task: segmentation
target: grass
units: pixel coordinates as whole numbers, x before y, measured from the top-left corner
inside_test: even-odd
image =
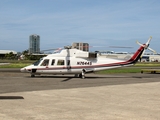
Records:
[[[29,65],[35,62],[36,61],[26,60],[19,61],[17,60],[0,60],[0,63],[10,63],[6,65],[1,65],[0,68],[21,68]]]
[[[149,62],[143,63],[139,62],[137,63],[133,66],[138,67],[160,67],[160,63],[158,62]]]
[[[0,68],[20,68],[30,65],[28,62],[28,64],[26,63],[10,63],[12,64],[2,65],[1,64]]]
[[[21,64],[26,63],[32,63],[36,61],[28,60],[0,60],[0,63],[23,63]]]
[[[140,62],[138,63],[133,66],[129,67],[125,67],[114,69],[105,70],[97,72],[95,73],[102,74],[108,74],[123,73],[140,73],[142,68],[140,67],[143,67],[143,69],[146,68],[151,67],[155,67],[153,68],[158,67],[160,67],[160,63],[154,62],[150,62],[142,63]]]
[[[138,68],[134,67],[136,68],[130,67],[132,68],[128,67],[126,68],[121,68],[113,69],[105,70],[97,72],[95,73],[102,74],[109,74],[122,73],[140,73],[141,72],[141,68]]]

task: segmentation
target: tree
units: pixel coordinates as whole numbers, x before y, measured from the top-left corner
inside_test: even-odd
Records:
[[[29,51],[30,50],[25,50],[21,53],[24,55],[28,55]]]
[[[6,53],[5,56],[6,59],[15,59],[16,57],[15,53],[14,55],[13,52],[9,52],[11,53]]]

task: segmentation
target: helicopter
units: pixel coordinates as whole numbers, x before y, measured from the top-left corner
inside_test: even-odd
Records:
[[[85,74],[103,70],[112,69],[123,67],[131,66],[135,64],[141,57],[146,49],[148,49],[152,51],[153,52],[155,52],[156,51],[150,48],[149,49],[149,44],[152,38],[151,36],[145,44],[141,44],[141,43],[137,41],[137,44],[140,45],[139,49],[135,52],[131,58],[127,60],[122,60],[110,58],[105,58],[99,57],[98,58],[97,53],[93,53],[76,49],[71,48],[71,46],[65,46],[64,49],[61,50],[61,52],[47,55],[47,56],[42,58],[31,65],[25,67],[20,69],[21,72],[31,73],[31,77],[35,77],[35,75],[48,74],[54,74],[52,75],[60,74],[64,75],[65,74],[73,74],[76,76],[74,77],[79,77],[83,79],[85,79]]]

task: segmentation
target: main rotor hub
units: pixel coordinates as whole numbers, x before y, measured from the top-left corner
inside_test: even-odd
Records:
[[[73,47],[71,46],[64,46],[64,49],[71,49]]]

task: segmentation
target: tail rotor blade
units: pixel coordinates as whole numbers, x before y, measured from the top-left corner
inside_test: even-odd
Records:
[[[145,46],[138,41],[136,41],[137,44],[144,47]]]
[[[152,51],[154,53],[158,53],[156,51],[148,47],[148,50]]]
[[[146,49],[144,49],[143,53],[142,53],[140,58],[142,58],[143,54],[144,56],[145,50]]]
[[[140,42],[136,41],[137,44],[145,48],[144,49],[144,50],[142,54],[143,55],[146,49],[147,49],[153,52],[154,53],[156,53],[156,51],[150,48],[149,49],[149,44],[152,38],[151,35],[150,37],[146,43],[147,44],[141,44]]]
[[[151,35],[146,44],[147,45],[149,45],[150,42],[152,38],[152,37]]]

